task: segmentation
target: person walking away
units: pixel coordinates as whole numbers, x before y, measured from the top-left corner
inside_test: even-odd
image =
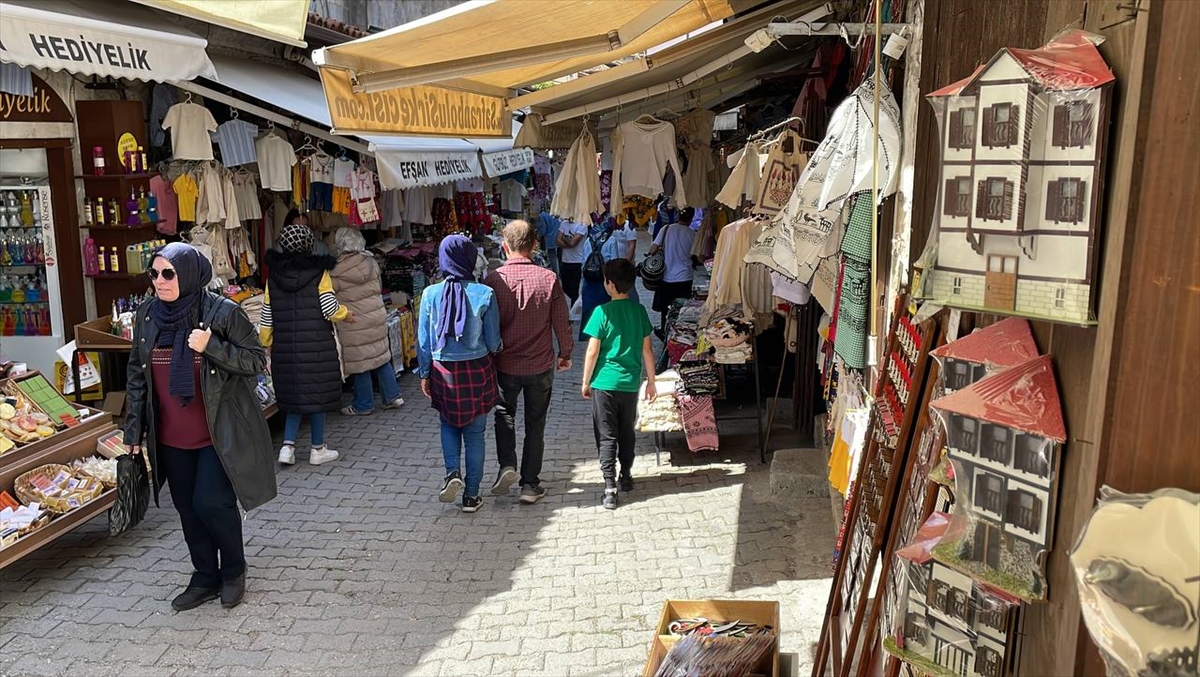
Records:
[[[598,306],[609,301],[610,297],[605,289],[603,270],[604,263],[613,258],[606,255],[605,249],[614,234],[611,228],[616,226],[612,218],[597,219],[597,224],[590,229],[582,246],[584,251],[584,262],[581,273],[580,296],[581,310],[579,330],[579,341],[587,341],[584,330],[591,315]]]
[[[332,322],[354,323],[355,317],[336,297],[329,272],[337,265],[332,257],[311,254],[315,240],[312,231],[305,225],[293,224],[285,227],[280,236],[280,251],[267,251],[269,270],[260,320],[260,338],[263,345],[271,349],[271,371],[279,410],[285,414],[284,439],[278,457],[279,464],[294,465],[296,440],[302,417],[308,414],[311,430],[310,464],[319,465],[338,459],[339,453],[325,445],[326,412],[340,409],[342,375]]]
[[[561,276],[563,289],[572,307],[579,298],[582,268],[585,259],[583,244],[589,229],[584,224],[570,220],[562,220],[560,224],[557,242],[561,252]]]
[[[142,455],[143,443],[150,463],[156,500],[163,483],[168,483],[194,569],[186,589],[172,600],[172,609],[183,612],[220,597],[223,608],[236,607],[244,598],[246,568],[241,513],[263,505],[277,495],[270,433],[253,389],[268,360],[245,313],[236,303],[205,290],[213,274],[211,264],[197,250],[183,243],[171,243],[154,256],[148,273],[156,296],[139,308],[128,367],[124,437],[129,454]]]
[[[559,257],[558,235],[561,223],[560,219],[543,208],[539,217],[539,234],[543,242],[549,267],[556,275],[560,274],[561,268]]]
[[[501,400],[494,416],[498,463],[501,467],[491,491],[492,495],[506,495],[514,482],[520,481],[520,502],[534,504],[547,494],[539,479],[544,457],[544,431],[551,398],[555,369],[561,372],[570,368],[574,345],[564,292],[554,273],[534,264],[531,258],[538,234],[527,221],[511,221],[503,230],[506,263],[487,277],[485,283],[493,290],[499,313],[500,334],[504,349],[495,359]],[[515,422],[518,400],[524,395],[524,437],[518,475]],[[557,355],[554,350],[554,340],[558,346]]]
[[[492,354],[501,351],[499,312],[493,290],[488,286],[474,281],[472,276],[477,254],[477,247],[465,236],[452,235],[443,239],[439,249],[439,264],[444,280],[423,290],[418,323],[418,371],[422,391],[440,415],[442,448],[446,473],[439,495],[441,502],[451,503],[463,489],[462,512],[474,513],[481,507],[480,486],[483,474],[486,416],[500,401]],[[465,481],[460,469],[465,454]]]
[[[581,396],[592,401],[594,432],[605,488],[601,505],[610,511],[617,507],[618,491],[629,492],[633,490],[632,467],[635,455],[635,427],[639,385],[643,368],[647,374],[646,396],[651,402],[657,397],[653,369],[654,361],[650,337],[652,329],[645,307],[630,300],[628,293],[635,281],[636,271],[633,262],[620,258],[604,264],[605,286],[612,299],[594,312],[585,329],[589,339],[584,365]],[[618,460],[620,464],[619,481],[617,470]]]
[[[365,240],[358,229],[343,227],[334,232],[334,240],[338,253],[337,262],[330,275],[337,300],[352,313],[356,320],[353,324],[339,323],[335,326],[342,350],[343,372],[352,378],[354,396],[351,404],[341,409],[341,413],[348,416],[370,415],[375,409],[373,377],[378,383],[384,409],[396,409],[404,404],[393,366],[386,325],[387,312],[382,299],[381,273],[375,258],[366,251]]]
[[[652,309],[660,314],[659,334],[665,331],[667,312],[673,300],[683,298],[690,298],[692,292],[693,274],[691,251],[696,233],[689,227],[694,215],[694,208],[687,207],[679,210],[679,220],[662,228],[654,240],[649,252],[654,253],[660,250],[664,251],[665,269],[662,283],[654,293]]]

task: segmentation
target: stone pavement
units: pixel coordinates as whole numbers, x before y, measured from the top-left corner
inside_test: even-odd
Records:
[[[744,438],[724,440],[721,453],[690,456],[679,437],[669,438],[675,452],[656,468],[650,435],[639,435],[638,486],[614,513],[599,507],[602,488],[587,404],[578,398],[580,347],[574,369],[557,380],[547,440],[546,499],[533,507],[487,496],[482,511],[469,516],[435,498],[442,472],[436,418],[410,374],[403,377],[406,407],[364,418],[331,417],[328,438],[344,459],[316,468],[302,463],[279,471],[279,498],[248,516],[245,527],[250,566],[246,601],[231,612],[214,603],[177,615],[168,604],[186,582],[191,567],[167,490],[140,527],[110,539],[103,519],[94,522],[0,573],[0,675],[504,675],[627,676],[640,674],[662,603],[666,599],[736,598],[778,600],[782,605],[782,651],[794,653],[802,674],[807,674],[829,587],[828,565],[834,533],[827,499],[773,502],[767,468]],[[487,485],[497,470],[490,428]],[[787,447],[788,430],[776,429],[775,440]]]

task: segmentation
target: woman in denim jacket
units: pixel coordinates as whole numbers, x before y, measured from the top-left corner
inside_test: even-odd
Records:
[[[473,275],[477,254],[477,247],[465,236],[451,235],[443,240],[439,249],[439,264],[444,280],[425,289],[421,297],[418,325],[418,360],[422,391],[441,417],[441,438],[446,474],[439,497],[442,502],[452,502],[465,487],[462,512],[476,512],[481,505],[480,486],[483,475],[486,416],[500,401],[492,355],[501,349],[498,308],[491,288],[474,280]],[[460,460],[465,447],[466,483],[460,471]]]

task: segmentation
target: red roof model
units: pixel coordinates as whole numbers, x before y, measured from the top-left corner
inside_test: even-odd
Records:
[[[1063,31],[1037,50],[1002,48],[988,65],[978,67],[971,76],[929,94],[930,97],[954,96],[967,87],[1002,54],[1007,53],[1017,61],[1044,89],[1061,91],[1094,88],[1114,80],[1114,76],[1096,47],[1095,36],[1078,29]]]
[[[950,517],[947,513],[933,512],[923,525],[919,529],[915,535],[912,543],[895,552],[895,555],[918,564],[924,564],[932,558],[931,552],[940,542],[950,525]]]
[[[1053,365],[1050,356],[1042,356],[1015,367],[987,377],[965,388],[933,401],[930,406],[935,409],[1001,425],[1016,430],[1041,436],[1054,441],[1066,442],[1066,433]]]
[[[1020,365],[1038,356],[1038,351],[1028,323],[1025,319],[1013,317],[981,329],[932,351],[931,355],[937,358],[952,358],[972,363],[1006,368]]]

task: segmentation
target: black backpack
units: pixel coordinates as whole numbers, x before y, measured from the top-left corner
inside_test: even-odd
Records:
[[[582,277],[589,281],[603,281],[603,268],[605,261],[601,249],[603,244],[590,234],[588,236],[591,246],[591,251],[584,263],[582,267]]]

